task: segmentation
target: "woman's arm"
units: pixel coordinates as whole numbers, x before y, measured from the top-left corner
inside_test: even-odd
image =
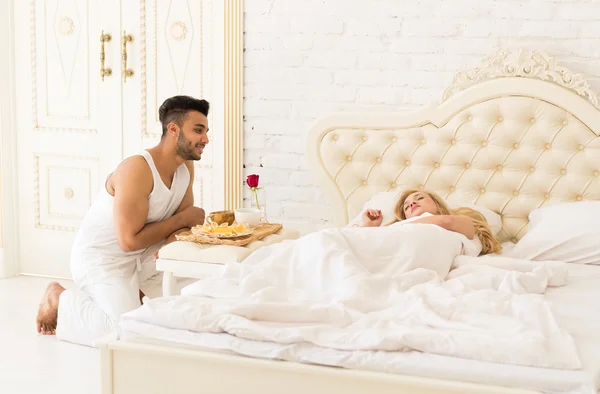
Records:
[[[382,224],[383,216],[381,210],[373,209],[366,209],[362,215],[362,224],[355,224],[351,227],[378,227]]]
[[[472,221],[469,217],[461,215],[434,215],[425,217],[424,218],[415,220],[407,224],[419,223],[434,224],[439,226],[447,230],[460,233],[472,240],[475,236],[475,228]]]

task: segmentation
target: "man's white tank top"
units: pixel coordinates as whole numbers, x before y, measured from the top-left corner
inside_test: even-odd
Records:
[[[73,248],[73,257],[84,255],[95,255],[101,259],[114,261],[138,257],[143,253],[145,249],[125,253],[118,244],[113,215],[114,197],[108,193],[104,184],[101,191],[94,201],[83,220],[75,238]],[[183,199],[190,182],[190,174],[185,163],[179,166],[174,175],[171,188],[167,187],[162,180],[150,153],[144,149],[141,154],[145,159],[152,172],[154,185],[149,197],[149,209],[146,224],[160,221],[168,218],[174,214]],[[131,188],[137,185],[130,185]]]

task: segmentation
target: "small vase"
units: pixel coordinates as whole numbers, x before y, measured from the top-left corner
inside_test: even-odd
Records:
[[[251,195],[250,197],[251,207],[259,209],[261,212],[261,222],[266,224],[266,193],[265,189],[261,188],[251,189]]]

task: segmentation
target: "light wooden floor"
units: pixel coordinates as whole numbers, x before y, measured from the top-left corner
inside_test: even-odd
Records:
[[[59,341],[53,336],[44,336],[37,334],[35,320],[38,304],[49,280],[44,278],[19,277],[8,279],[0,279],[0,394],[96,394],[100,393],[99,382],[99,351],[95,349]],[[72,281],[58,281],[65,287],[72,288]]]

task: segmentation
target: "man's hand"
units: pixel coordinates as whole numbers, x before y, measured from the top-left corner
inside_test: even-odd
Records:
[[[368,209],[363,213],[362,218],[364,227],[378,227],[382,223],[383,217],[381,211],[382,210]]]
[[[193,227],[197,225],[203,225],[205,218],[205,211],[201,208],[195,206],[191,206],[186,208],[178,214],[182,217],[182,222],[184,226],[189,228]]]

